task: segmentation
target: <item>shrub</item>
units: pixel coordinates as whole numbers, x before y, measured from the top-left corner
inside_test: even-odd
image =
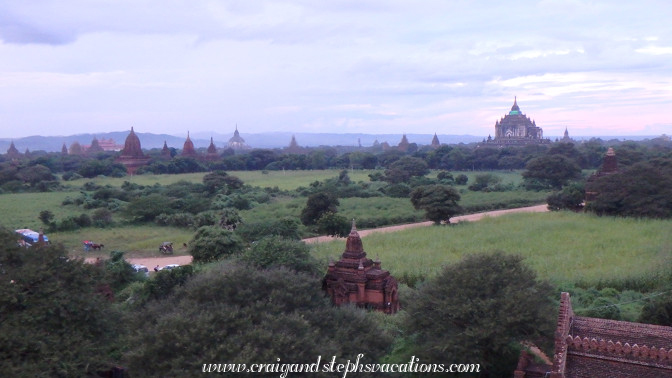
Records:
[[[199,228],[189,244],[189,252],[193,257],[193,261],[197,263],[206,263],[211,262],[235,255],[241,252],[243,248],[243,243],[240,237],[232,231],[215,226],[205,226]]]

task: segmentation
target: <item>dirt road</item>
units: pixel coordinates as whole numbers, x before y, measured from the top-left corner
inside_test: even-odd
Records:
[[[451,218],[451,223],[456,223],[464,221],[477,221],[485,217],[494,217],[506,214],[526,212],[544,212],[548,211],[546,204],[534,206],[512,209],[498,210],[480,213],[459,216]],[[170,264],[186,265],[192,263],[192,256],[174,256],[150,258],[131,258],[127,260],[132,264],[138,264],[146,266],[151,270],[158,265],[160,267]],[[430,226],[434,222],[428,221],[417,223],[391,226],[365,230],[358,230],[359,235],[363,237],[372,233],[380,233],[393,232],[405,229],[417,227]],[[303,241],[310,244],[342,239],[328,236],[321,236],[311,238],[303,239]]]

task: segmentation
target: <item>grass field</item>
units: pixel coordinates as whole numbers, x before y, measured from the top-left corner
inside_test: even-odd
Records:
[[[388,234],[374,234],[363,238],[364,248],[370,258],[380,257],[383,267],[396,276],[409,275],[433,276],[442,266],[458,261],[462,256],[473,253],[499,250],[524,256],[527,264],[537,272],[540,277],[549,279],[556,284],[574,282],[589,286],[641,285],[643,281],[666,278],[671,267],[672,251],[672,237],[669,232],[672,227],[672,221],[645,220],[598,217],[589,214],[562,213],[516,214],[487,219],[472,223],[464,223],[452,226],[425,227]],[[339,258],[346,244],[343,240],[312,246],[312,254],[321,261]]]
[[[88,228],[75,231],[50,233],[49,237],[52,242],[63,244],[70,255],[88,257],[108,257],[111,251],[118,250],[126,252],[125,257],[158,257],[165,256],[158,251],[158,247],[162,242],[169,241],[174,243],[174,254],[185,254],[187,250],[181,246],[193,237],[193,230],[170,227],[163,227],[151,225],[143,225],[141,226],[127,226],[104,229],[96,228]],[[106,245],[102,251],[83,252],[83,240],[87,240]]]
[[[313,170],[307,171],[297,170],[295,171],[265,171],[268,173],[262,173],[262,171],[227,171],[228,174],[238,177],[247,185],[261,187],[277,187],[282,190],[293,190],[301,186],[307,187],[311,183],[315,181],[322,181],[328,178],[338,177],[340,170]],[[67,185],[75,187],[81,187],[84,183],[92,181],[99,185],[121,186],[125,180],[140,185],[153,185],[157,183],[161,185],[167,185],[181,181],[201,183],[203,176],[208,173],[189,173],[187,174],[159,175],[144,175],[128,176],[120,178],[104,177],[99,177],[91,179],[80,179],[67,182]],[[352,181],[369,181],[368,174],[375,171],[369,170],[356,170],[348,172]]]

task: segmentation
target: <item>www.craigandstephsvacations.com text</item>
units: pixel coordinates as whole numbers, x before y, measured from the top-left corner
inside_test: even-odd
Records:
[[[480,364],[439,364],[419,363],[420,359],[413,356],[408,363],[394,364],[365,363],[359,362],[365,355],[360,353],[355,361],[348,360],[344,363],[337,363],[334,355],[329,362],[322,363],[322,356],[318,356],[315,363],[281,363],[279,357],[275,363],[242,364],[228,363],[219,363],[203,364],[202,373],[278,373],[280,378],[286,378],[292,373],[320,372],[325,373],[339,373],[344,378],[350,373],[467,373],[480,372]]]

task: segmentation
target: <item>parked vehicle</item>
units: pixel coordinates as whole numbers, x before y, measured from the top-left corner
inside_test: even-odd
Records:
[[[141,272],[145,274],[145,276],[149,276],[149,271],[147,267],[143,265],[137,264],[133,264],[132,266],[135,271],[140,273]]]
[[[38,243],[40,233],[29,229],[18,229],[14,231],[20,235],[20,243],[22,246],[29,247],[33,245]],[[42,236],[45,244],[50,244],[49,240],[47,236],[43,234]]]
[[[165,266],[161,268],[159,269],[161,270],[170,270],[176,268],[180,266],[179,264],[170,264]]]

